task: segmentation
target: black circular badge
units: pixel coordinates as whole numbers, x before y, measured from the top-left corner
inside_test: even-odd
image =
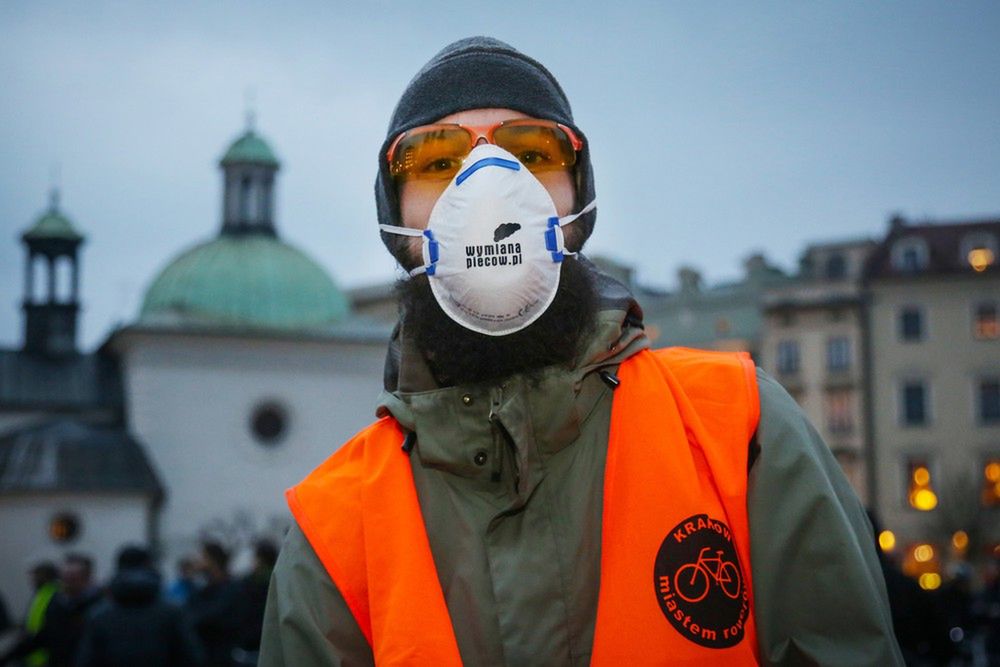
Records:
[[[665,537],[656,556],[654,568],[654,587],[660,607],[667,619],[683,637],[700,645],[711,648],[727,648],[739,643],[744,635],[744,626],[749,614],[749,593],[743,580],[742,571],[729,527],[720,521],[699,513],[678,523]]]

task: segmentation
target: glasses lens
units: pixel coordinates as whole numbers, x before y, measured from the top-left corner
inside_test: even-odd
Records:
[[[511,124],[498,127],[494,132],[494,140],[496,144],[511,153],[533,173],[567,169],[573,166],[576,160],[576,152],[567,134],[559,126],[538,124]]]
[[[470,134],[458,126],[433,128],[413,131],[402,139],[396,147],[390,166],[390,173],[399,180],[440,180],[451,179],[457,172],[470,149]]]

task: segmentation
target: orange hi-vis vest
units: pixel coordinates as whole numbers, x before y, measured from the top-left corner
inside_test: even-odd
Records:
[[[595,665],[758,665],[753,606],[746,499],[748,446],[760,416],[754,365],[748,355],[670,348],[640,352],[619,365],[606,457],[601,545],[601,578],[591,663]],[[286,494],[291,511],[370,644],[377,665],[462,665],[457,643],[432,556],[407,454],[400,449],[405,435],[394,419],[386,416],[359,433]]]

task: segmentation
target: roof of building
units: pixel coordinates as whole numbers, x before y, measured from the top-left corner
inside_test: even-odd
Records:
[[[22,238],[26,240],[57,239],[71,241],[78,241],[84,238],[74,227],[71,221],[59,210],[58,201],[58,192],[54,190],[51,194],[50,206],[44,213],[39,216],[29,229],[22,234]]]
[[[82,410],[120,407],[123,401],[121,382],[117,362],[112,356],[99,353],[83,354],[79,353],[53,358],[27,352],[17,349],[0,349],[0,408],[16,408]]]
[[[119,426],[92,424],[79,419],[59,418],[4,433],[0,437],[0,494],[70,492],[143,493],[156,497],[162,494],[162,487],[141,446]]]
[[[135,335],[174,336],[271,340],[340,344],[385,345],[391,337],[394,324],[352,314],[347,319],[322,327],[297,329],[253,328],[231,325],[201,324],[182,319],[175,321],[164,318],[152,324],[140,322],[119,327],[113,330],[101,345],[100,349],[109,353],[120,353],[125,340]]]
[[[275,154],[267,142],[251,128],[233,142],[220,160],[220,164],[224,166],[232,164],[256,164],[274,167],[279,167],[279,162]]]
[[[265,235],[223,235],[199,244],[178,255],[160,272],[146,292],[138,321],[146,325],[160,323],[232,326],[249,328],[292,329],[324,327],[348,317],[350,310],[348,300],[323,268],[298,249],[276,238]]]
[[[639,297],[647,325],[658,327],[657,345],[674,345],[716,348],[727,341],[739,341],[750,348],[758,342],[763,323],[761,301],[766,290],[775,286],[785,284],[791,279],[760,256],[753,256],[745,262],[745,275],[742,280],[705,287],[701,285],[700,276],[693,269],[681,269],[686,275],[681,277],[682,290],[664,295],[645,295]]]
[[[972,274],[977,273],[970,264],[968,257],[963,252],[963,245],[968,239],[986,237],[992,239],[992,262],[978,273],[1000,274],[1000,218],[950,222],[932,222],[910,223],[899,217],[894,217],[890,222],[890,227],[886,236],[872,252],[866,265],[865,276],[867,280],[933,274]],[[893,248],[897,242],[910,237],[924,241],[927,252],[926,266],[918,270],[900,268],[893,265],[892,256]]]

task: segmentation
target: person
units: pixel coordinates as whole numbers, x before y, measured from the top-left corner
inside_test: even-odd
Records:
[[[786,392],[742,354],[670,348],[653,352],[643,329],[641,309],[626,288],[603,274],[580,253],[597,220],[590,146],[554,76],[542,64],[498,40],[477,36],[448,45],[415,74],[395,108],[379,158],[375,195],[383,242],[409,275],[400,285],[400,318],[389,347],[378,418],[286,493],[294,521],[270,581],[259,665],[421,665],[748,664],[901,665],[882,578],[864,511],[824,443]],[[634,129],[633,150],[660,150],[654,125]]]
[[[183,556],[176,561],[176,571],[177,575],[175,579],[168,587],[166,593],[167,600],[172,603],[179,606],[184,606],[195,588],[195,578],[196,572],[195,559],[189,556]]]
[[[59,590],[59,571],[54,562],[42,561],[33,565],[28,572],[33,594],[30,602],[20,638],[0,656],[0,665],[6,665],[15,660],[20,659],[29,667],[40,667],[49,665],[49,658],[47,630],[48,610]]]
[[[259,538],[254,543],[254,562],[251,571],[239,581],[239,608],[241,616],[238,634],[237,646],[234,652],[234,662],[238,665],[257,665],[258,661],[264,613],[271,574],[278,556],[278,549],[275,543],[267,538]]]
[[[47,665],[51,667],[68,667],[72,664],[81,638],[86,617],[103,596],[102,590],[93,583],[93,559],[84,553],[70,552],[65,555],[56,580],[44,585],[32,604],[28,627],[38,627],[12,648],[4,659],[23,658],[29,664]],[[48,577],[48,566],[44,564],[33,571],[44,580]],[[46,591],[52,594],[46,600]]]
[[[61,590],[54,598],[47,612],[46,626],[49,637],[50,664],[54,666],[72,666],[83,631],[87,616],[91,611],[103,598],[103,589],[94,583],[93,560],[90,556],[76,551],[65,554],[60,574]]]
[[[192,593],[185,608],[205,650],[209,667],[229,667],[232,663],[232,653],[236,643],[239,626],[239,591],[237,583],[231,579],[229,571],[230,553],[217,542],[207,540],[202,543],[196,567],[204,584]]]
[[[87,621],[74,665],[78,667],[129,667],[139,665],[146,667],[185,667],[201,665],[204,661],[203,652],[188,621],[180,608],[164,601],[160,595],[161,579],[147,548],[137,545],[126,545],[119,550],[116,560],[116,571],[108,586],[109,600],[95,609]]]

